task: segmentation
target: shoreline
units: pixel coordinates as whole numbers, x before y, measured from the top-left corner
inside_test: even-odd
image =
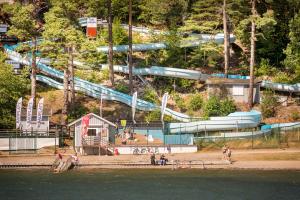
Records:
[[[222,160],[222,155],[220,151],[201,151],[196,153],[178,154],[166,154],[166,156],[169,160],[168,165],[164,166],[157,166],[150,165],[150,155],[129,155],[107,156],[89,155],[91,156],[79,156],[79,170],[92,169],[170,169],[177,167],[180,171],[181,168],[188,169],[211,169],[246,170],[300,170],[300,149],[257,149],[253,150],[233,150],[232,160],[233,164],[230,164],[226,161]],[[0,170],[13,169],[49,169],[55,159],[55,155],[51,154],[44,155],[42,154],[18,154],[14,155],[0,155]],[[71,154],[63,154],[63,160],[66,160]],[[175,165],[177,160],[179,165]],[[155,157],[158,159],[159,155]]]

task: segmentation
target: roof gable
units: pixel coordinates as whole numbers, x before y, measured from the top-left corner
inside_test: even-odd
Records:
[[[113,123],[97,115],[93,113],[89,113],[89,114],[98,119],[112,126],[116,127],[117,126]],[[82,118],[85,116],[82,116],[82,117],[68,124],[68,126],[71,126],[82,120]]]

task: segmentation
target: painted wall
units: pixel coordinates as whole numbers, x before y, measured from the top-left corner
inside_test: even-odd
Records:
[[[118,146],[120,147],[116,147],[121,155],[124,154],[132,154],[137,148],[139,152],[145,152],[142,154],[150,154],[149,151],[158,154],[168,154],[167,146],[138,146],[140,147],[132,146]],[[190,146],[172,146],[171,144],[171,153],[193,153],[197,152],[197,146],[192,145]]]
[[[59,138],[11,138],[11,142],[13,149],[11,150],[16,150],[16,146],[19,149],[35,149],[35,147],[38,149],[48,146],[52,146],[60,144],[59,143]],[[0,150],[9,150],[9,138],[0,138]],[[35,141],[36,139],[36,143],[35,145]]]

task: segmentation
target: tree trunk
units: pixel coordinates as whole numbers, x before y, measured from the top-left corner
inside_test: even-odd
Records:
[[[33,45],[32,54],[31,73],[31,96],[33,99],[33,106],[35,109],[36,105],[36,73],[37,69],[36,64],[36,54],[37,46],[37,42],[35,37],[33,37],[32,40],[34,47]]]
[[[62,121],[62,125],[67,125],[67,121],[68,107],[69,104],[68,99],[69,87],[67,86],[69,86],[68,82],[69,78],[69,71],[66,67],[64,70],[64,75],[63,84],[64,88],[63,91],[64,89],[63,104],[62,112],[63,116]]]
[[[256,41],[255,34],[255,18],[254,18],[256,14],[256,0],[252,0],[252,8],[251,10],[252,14],[251,31],[251,48],[250,65],[250,73],[249,90],[249,94],[248,101],[249,111],[253,106],[253,96],[254,78],[254,74],[255,56],[255,39]]]
[[[128,59],[129,75],[129,82],[131,94],[133,94],[133,77],[132,70],[133,72],[132,61],[132,0],[129,0],[129,38],[128,36],[129,42],[129,46]]]
[[[226,79],[228,76],[229,61],[230,57],[229,52],[230,50],[229,43],[229,37],[227,20],[228,18],[226,12],[226,0],[224,0],[223,3],[223,21],[224,37],[224,72]]]
[[[73,57],[73,53],[74,49],[75,48],[71,47],[68,52],[69,54],[69,61],[68,63],[69,67],[68,65],[69,75],[69,80],[70,90],[69,101],[71,109],[73,109],[74,104],[75,100],[75,92],[74,75],[74,70]]]
[[[108,5],[108,25],[109,39],[108,37],[109,43],[109,49],[108,53],[109,61],[109,78],[112,86],[114,86],[114,77],[113,60],[113,44],[112,27],[112,15],[111,0],[109,0],[107,1]]]

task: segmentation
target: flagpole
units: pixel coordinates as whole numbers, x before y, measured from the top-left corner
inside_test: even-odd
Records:
[[[103,97],[101,92],[100,99],[100,116],[102,119],[102,111],[103,101]]]

